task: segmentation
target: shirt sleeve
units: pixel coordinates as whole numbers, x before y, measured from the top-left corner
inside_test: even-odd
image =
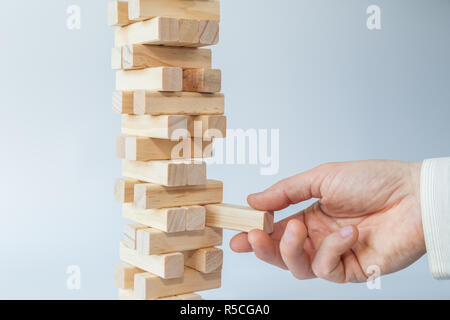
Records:
[[[437,159],[429,159],[424,161],[422,165],[420,190],[421,200],[422,220],[430,270],[434,278],[441,280],[450,279],[450,158],[441,158]]]

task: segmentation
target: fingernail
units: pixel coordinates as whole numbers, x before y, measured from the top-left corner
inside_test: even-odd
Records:
[[[288,225],[287,228],[286,228],[283,236],[283,240],[286,242],[290,243],[294,241],[295,239],[294,233],[292,231]]]
[[[341,236],[344,238],[350,238],[353,234],[353,230],[352,226],[347,226],[343,228],[340,231]]]

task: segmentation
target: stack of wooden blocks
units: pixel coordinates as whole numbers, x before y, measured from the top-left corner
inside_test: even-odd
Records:
[[[224,114],[224,96],[221,92],[221,70],[211,68],[212,53],[210,49],[198,48],[216,44],[219,38],[220,0],[131,0],[110,2],[108,9],[109,24],[117,27],[115,34],[115,46],[112,51],[112,66],[116,71],[116,91],[113,95],[113,111],[122,115],[122,136],[117,138],[117,156],[123,160],[122,178],[115,182],[115,198],[123,204],[123,217],[134,223],[125,226],[123,239],[120,243],[120,259],[125,263],[115,266],[114,279],[121,299],[138,299],[142,300],[169,299],[195,300],[202,298],[194,292],[221,287],[223,251],[215,246],[222,246],[222,228],[247,232],[253,229],[260,229],[270,233],[273,229],[273,213],[256,211],[245,207],[222,204],[223,182],[206,179],[206,163],[201,159],[212,157],[212,139],[226,137],[226,118]]]

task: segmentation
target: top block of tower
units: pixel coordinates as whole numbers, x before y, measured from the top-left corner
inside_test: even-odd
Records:
[[[210,20],[220,21],[220,4],[219,0],[129,0],[128,5],[128,10],[129,20],[139,21],[140,20],[145,20],[160,16],[185,19]]]

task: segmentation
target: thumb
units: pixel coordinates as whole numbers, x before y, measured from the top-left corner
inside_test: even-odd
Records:
[[[247,200],[250,206],[256,210],[271,211],[276,211],[284,209],[291,205],[314,198],[321,198],[320,187],[324,179],[328,174],[331,166],[323,165],[316,168],[289,178],[282,180],[263,192],[250,195]]]

